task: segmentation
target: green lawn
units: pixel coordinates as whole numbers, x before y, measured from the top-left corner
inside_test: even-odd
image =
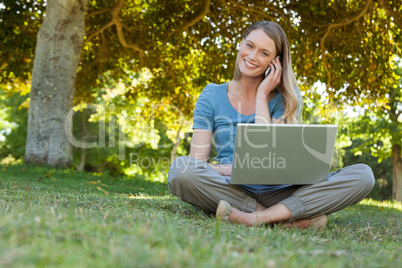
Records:
[[[201,216],[189,206],[168,193],[167,184],[151,182],[139,178],[133,179],[116,178],[62,169],[23,165],[0,166],[0,267],[398,267],[402,267],[402,204],[367,200],[346,210],[330,215],[327,229],[321,230],[284,230],[277,228],[252,228],[224,223],[218,224],[214,219]]]

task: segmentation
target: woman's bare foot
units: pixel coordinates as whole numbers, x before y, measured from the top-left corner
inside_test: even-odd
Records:
[[[280,223],[280,226],[286,229],[296,228],[301,229],[307,229],[311,228],[322,229],[327,225],[327,215],[323,215],[312,219],[303,219],[291,222],[284,222]],[[229,216],[228,221],[234,223],[242,224],[248,226],[260,226],[265,223],[258,218],[258,213],[255,212],[251,213],[246,213],[239,210],[233,208]]]
[[[301,219],[303,220],[299,220],[291,222],[284,222],[279,224],[282,228],[289,229],[297,228],[300,229],[306,229],[310,228],[310,226],[311,220],[309,219]]]
[[[292,216],[290,211],[287,207],[282,204],[278,204],[273,206],[266,209],[261,205],[257,204],[257,210],[251,213],[247,213],[239,210],[231,206],[228,202],[221,200],[218,205],[216,213],[216,218],[221,220],[244,225],[249,226],[260,226],[264,224],[269,224],[271,223],[278,224],[284,228],[298,228],[302,229],[313,228],[322,229],[326,226],[327,222],[327,215],[322,215],[312,219],[303,219],[295,221],[290,222],[289,220]]]
[[[218,205],[215,217],[216,217],[217,221],[219,219],[225,221],[242,224],[248,226],[262,225],[260,224],[263,222],[258,219],[258,213],[267,209],[263,206],[257,203],[257,207],[255,212],[251,213],[249,213],[243,212],[233,207],[227,202],[221,199]]]
[[[243,212],[234,208],[233,208],[230,214],[229,218],[229,222],[233,223],[237,223],[242,224],[248,226],[258,226],[262,224],[263,223],[258,220],[258,216],[254,211],[253,213],[249,213]]]
[[[288,222],[281,224],[282,227],[288,229],[294,228],[305,229],[312,228],[321,229],[321,230],[326,227],[327,223],[327,215],[322,215],[311,219],[303,219],[292,222]]]

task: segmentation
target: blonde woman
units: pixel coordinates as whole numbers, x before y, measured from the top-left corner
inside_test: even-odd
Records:
[[[361,164],[344,168],[329,174],[327,181],[311,185],[231,185],[230,179],[236,129],[237,123],[260,123],[269,124],[298,123],[301,118],[300,112],[302,103],[296,79],[292,69],[290,46],[285,33],[277,23],[269,21],[260,21],[251,25],[243,34],[236,60],[234,79],[227,83],[219,85],[215,84],[208,84],[199,97],[194,112],[193,134],[190,155],[177,158],[172,164],[169,171],[168,184],[170,192],[206,214],[214,214],[222,220],[252,226],[267,223],[283,223],[287,225],[302,228],[316,227],[323,228],[327,222],[327,215],[361,201],[370,192],[374,185],[373,173],[367,165]],[[217,153],[214,164],[208,163],[212,144],[214,140]]]

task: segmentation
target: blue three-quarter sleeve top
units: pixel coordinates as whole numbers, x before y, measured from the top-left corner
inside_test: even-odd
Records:
[[[193,118],[193,129],[201,129],[213,131],[213,140],[217,151],[217,155],[215,159],[220,164],[227,164],[232,163],[235,140],[236,130],[238,123],[255,123],[255,114],[248,115],[244,115],[233,107],[228,98],[227,93],[228,82],[220,85],[211,83],[206,86],[198,98],[195,108]],[[280,119],[284,113],[283,100],[283,94],[278,92],[274,96],[268,104],[270,114],[272,118]],[[243,188],[257,194],[289,186],[287,185],[238,185]]]

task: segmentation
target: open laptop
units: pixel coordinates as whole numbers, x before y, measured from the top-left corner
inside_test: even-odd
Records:
[[[238,123],[237,128],[232,167],[231,184],[260,184],[265,185],[288,184],[313,184],[327,179],[331,164],[337,132],[337,125],[314,125],[280,124],[250,124]]]

